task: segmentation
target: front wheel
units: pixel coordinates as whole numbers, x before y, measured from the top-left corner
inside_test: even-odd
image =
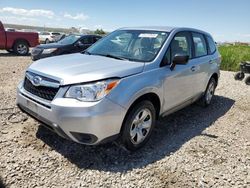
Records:
[[[214,93],[216,88],[216,84],[217,84],[214,78],[211,78],[207,86],[206,90],[204,94],[201,98],[199,102],[202,106],[207,107],[209,105],[210,105],[211,102],[214,95]]]
[[[121,141],[124,146],[129,150],[134,151],[140,148],[146,144],[150,137],[153,129],[155,125],[156,117],[156,111],[153,104],[149,101],[145,100],[135,105],[128,113],[123,124],[123,127],[121,135]]]

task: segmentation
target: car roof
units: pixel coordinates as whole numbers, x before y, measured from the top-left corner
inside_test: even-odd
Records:
[[[147,30],[158,31],[171,32],[175,30],[182,31],[182,30],[185,31],[190,31],[197,32],[205,34],[210,35],[210,34],[204,31],[197,29],[186,27],[179,27],[163,26],[140,26],[138,27],[126,27],[118,29],[120,30]]]

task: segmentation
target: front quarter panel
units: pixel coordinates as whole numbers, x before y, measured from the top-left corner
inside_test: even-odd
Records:
[[[152,93],[156,94],[160,98],[160,102],[161,101],[163,94],[162,86],[162,82],[160,78],[161,77],[157,75],[157,69],[153,69],[155,70],[145,72],[127,77],[121,79],[121,80],[117,87],[113,90],[111,92],[107,97],[108,98],[112,101],[118,104],[127,109],[132,105],[134,101],[145,94]]]

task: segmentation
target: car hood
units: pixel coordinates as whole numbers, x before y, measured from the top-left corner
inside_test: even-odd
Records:
[[[37,46],[36,48],[45,49],[57,48],[61,48],[66,46],[70,46],[71,45],[67,45],[58,43],[52,43],[48,44],[42,44]]]
[[[144,67],[144,63],[140,62],[134,62],[114,59],[106,57],[94,55],[87,55],[79,53],[74,54],[65,55],[47,58],[39,60],[30,65],[29,69],[27,70],[59,81],[61,85],[76,84],[74,83],[89,82],[109,78],[119,77],[120,78],[135,74],[142,72]]]

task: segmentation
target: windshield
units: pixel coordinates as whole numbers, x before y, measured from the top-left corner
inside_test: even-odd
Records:
[[[153,60],[156,56],[164,43],[169,33],[165,32],[158,31],[154,31],[146,30],[148,31],[140,30],[117,30],[112,33],[96,43],[90,47],[87,51],[88,54],[99,55],[110,57],[116,57],[121,59],[125,59],[129,60],[134,61],[148,62]]]
[[[63,39],[57,42],[60,44],[64,44],[64,45],[76,43],[75,42],[82,36],[78,35],[70,35],[68,36]]]

